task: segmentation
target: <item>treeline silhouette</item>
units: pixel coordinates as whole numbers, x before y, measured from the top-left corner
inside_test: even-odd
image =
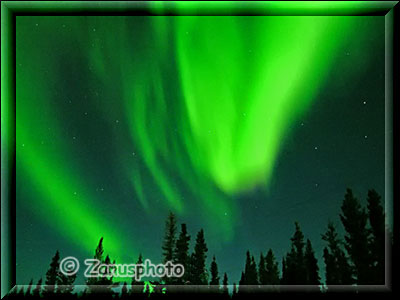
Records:
[[[189,293],[207,292],[226,299],[239,298],[244,294],[270,292],[281,293],[287,291],[286,287],[295,286],[302,291],[321,293],[328,293],[336,286],[385,285],[385,242],[391,247],[393,242],[385,222],[385,215],[380,196],[375,190],[368,190],[366,209],[348,188],[341,206],[340,220],[344,230],[344,239],[340,237],[333,223],[328,221],[326,231],[320,235],[325,244],[322,258],[325,265],[325,282],[321,281],[319,266],[311,241],[305,238],[299,223],[295,222],[293,235],[290,239],[291,243],[290,250],[283,256],[280,268],[272,249],[268,249],[265,253],[261,253],[257,262],[254,256],[248,250],[245,257],[244,269],[238,282],[229,282],[227,273],[220,274],[216,257],[212,257],[211,264],[207,265],[208,249],[203,228],[198,232],[195,239],[194,250],[190,254],[190,245],[191,237],[188,232],[186,224],[181,224],[178,232],[176,216],[171,212],[167,218],[164,239],[162,245],[162,255],[164,264],[169,261],[182,264],[186,270],[181,278],[168,277],[161,278],[157,281],[138,281],[134,279],[129,282],[116,283],[112,276],[87,279],[85,287],[80,291],[74,291],[75,276],[66,276],[60,272],[60,253],[56,251],[44,279],[40,278],[35,286],[32,279],[27,287],[14,288],[8,295],[7,299],[18,298],[41,299],[45,298],[108,299],[140,299],[172,296],[175,298],[181,296],[186,298]],[[101,238],[93,256],[106,265],[113,263],[108,255],[104,256],[103,238]],[[143,264],[143,256],[140,254],[136,264]]]

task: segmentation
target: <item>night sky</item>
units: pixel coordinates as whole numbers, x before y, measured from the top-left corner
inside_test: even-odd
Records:
[[[383,198],[385,180],[384,17],[104,17],[64,17],[18,16],[16,26],[16,138],[17,284],[25,284],[44,275],[57,248],[63,256],[75,256],[81,260],[92,257],[99,240],[103,235],[105,251],[119,262],[135,263],[139,253],[157,263],[161,263],[161,246],[165,220],[169,211],[176,213],[179,223],[186,223],[192,236],[192,247],[198,230],[204,228],[209,251],[207,266],[215,253],[221,274],[227,271],[230,283],[239,281],[248,248],[257,259],[271,247],[279,262],[289,248],[295,221],[299,221],[305,237],[311,239],[321,267],[323,243],[320,237],[331,219],[342,233],[339,217],[340,206],[348,186],[364,204],[368,190],[374,187]]]

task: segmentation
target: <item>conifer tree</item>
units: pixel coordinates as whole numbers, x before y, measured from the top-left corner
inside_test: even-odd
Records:
[[[247,284],[246,278],[245,275],[245,271],[244,273],[242,270],[241,275],[239,282],[238,293],[243,293],[245,291],[245,287]]]
[[[27,297],[31,295],[32,287],[33,283],[33,279],[31,279],[28,285],[27,290],[25,293],[26,298]]]
[[[304,261],[305,259],[306,280],[306,284],[309,285],[320,285],[320,280],[318,262],[315,256],[314,250],[313,250],[311,242],[309,239],[307,239],[305,252]]]
[[[384,210],[381,204],[381,198],[377,192],[373,189],[368,191],[367,205],[369,222],[371,227],[371,232],[372,236],[369,242],[371,252],[372,264],[372,277],[371,279],[373,284],[385,284],[385,235],[386,231],[385,226],[385,215]]]
[[[89,293],[97,292],[100,288],[102,293],[107,294],[113,294],[113,290],[111,289],[117,285],[113,283],[113,277],[111,274],[111,270],[107,270],[104,274],[99,268],[98,272],[102,274],[97,277],[91,277],[86,280],[87,289]],[[97,259],[100,263],[108,266],[112,265],[110,257],[107,255],[104,259],[103,237],[101,237],[95,251],[94,259]],[[97,286],[102,286],[100,287]]]
[[[259,280],[260,285],[267,285],[268,283],[267,272],[266,268],[265,259],[262,253],[261,252],[260,256],[258,268],[258,272]]]
[[[32,293],[35,298],[39,298],[41,297],[42,289],[42,278],[40,278],[37,283],[35,289],[34,287],[33,293]]]
[[[371,283],[371,262],[368,244],[369,244],[369,233],[366,226],[367,224],[368,215],[354,196],[351,189],[347,189],[341,208],[342,212],[340,216],[343,225],[346,231],[345,240],[345,247],[353,263],[355,273],[358,284],[367,284]]]
[[[163,262],[165,263],[169,261],[174,262],[175,260],[176,238],[176,218],[175,216],[171,211],[167,219],[166,224],[164,239],[162,248],[163,252]]]
[[[222,293],[226,296],[230,295],[229,294],[228,287],[228,277],[226,273],[224,273],[223,282]]]
[[[190,237],[187,232],[186,225],[187,224],[181,224],[181,231],[179,235],[179,237],[176,243],[176,262],[183,265],[184,269],[184,273],[182,277],[176,279],[177,284],[183,284],[188,281],[189,277],[189,263],[190,259],[188,251],[189,251],[189,247]]]
[[[175,215],[171,212],[170,212],[167,218],[166,222],[165,233],[162,248],[163,262],[164,264],[168,262],[169,261],[173,262],[176,261],[176,229],[177,231],[176,223],[176,219]],[[167,277],[161,278],[164,280],[165,284],[175,284],[176,282],[176,278],[169,277],[165,276]]]
[[[105,262],[104,261],[103,256],[104,251],[103,246],[103,237],[101,237],[99,241],[99,243],[95,250],[94,259],[96,259],[101,263]],[[89,292],[91,292],[91,287],[89,286],[98,285],[100,281],[100,278],[91,277],[86,280],[87,287],[88,285]]]
[[[59,272],[57,279],[57,293],[59,293],[69,295],[71,294],[74,288],[74,285],[73,285],[76,279],[76,274],[67,276],[61,272]]]
[[[210,270],[211,277],[210,284],[212,286],[211,288],[211,292],[215,292],[213,293],[219,292],[219,285],[220,281],[218,269],[215,256],[213,256],[213,259],[211,263]]]
[[[258,284],[257,266],[256,265],[254,257],[251,254],[250,256],[250,251],[247,251],[246,256],[246,260],[244,277],[245,279],[244,284],[247,285],[254,285]]]
[[[238,295],[238,289],[236,283],[233,283],[232,299],[236,299]],[[243,273],[242,274],[243,276]]]
[[[258,277],[257,268],[257,264],[256,264],[254,256],[251,256],[251,266],[249,275],[247,277],[249,284],[253,285],[257,285],[259,284]]]
[[[108,269],[105,273],[106,276],[102,276],[99,280],[98,284],[103,286],[102,287],[103,293],[113,295],[114,293],[115,292],[111,289],[119,285],[118,283],[114,283],[113,281],[113,277],[111,269]],[[104,260],[104,264],[108,266],[115,265],[115,261],[111,262],[111,259],[108,254]]]
[[[193,284],[195,275],[194,268],[194,262],[195,258],[194,257],[194,253],[191,253],[191,254],[188,259],[187,271],[186,269],[185,272],[187,275],[189,284]]]
[[[202,228],[198,233],[196,238],[196,242],[192,258],[191,270],[192,272],[192,284],[199,285],[206,285],[208,281],[208,274],[205,263],[206,263],[206,259],[207,255],[206,254],[208,250],[204,237],[204,232]]]
[[[138,282],[135,277],[133,277],[131,285],[131,289],[130,293],[132,294],[136,294],[143,293],[144,289],[144,282],[140,280]],[[142,265],[143,263],[143,257],[141,253],[140,253],[136,262],[136,265]]]
[[[279,276],[278,261],[277,263],[274,255],[272,249],[269,249],[269,250],[265,258],[265,264],[266,280],[266,284],[269,285],[278,285],[280,281]]]
[[[43,294],[48,297],[49,295],[54,293],[56,292],[56,288],[57,280],[59,274],[59,270],[60,258],[59,251],[57,250],[51,261],[50,266],[47,272],[46,273],[46,277],[44,289]]]
[[[282,259],[282,276],[280,282],[281,285],[286,285],[287,283],[288,274],[287,273],[286,260],[284,256]]]
[[[286,255],[284,268],[282,281],[286,284],[291,285],[298,285],[305,284],[305,280],[304,276],[305,272],[304,251],[304,246],[305,246],[303,233],[301,232],[300,225],[295,221],[295,232],[291,240],[291,251]]]
[[[246,260],[244,273],[243,271],[239,283],[239,293],[247,292],[253,290],[248,287],[245,286],[250,285],[258,285],[258,281],[257,266],[255,262],[254,256],[251,255],[249,250],[246,253]]]
[[[322,235],[322,239],[327,242],[327,246],[323,249],[323,256],[325,264],[325,274],[326,282],[329,290],[329,285],[349,285],[354,282],[352,276],[352,270],[349,264],[348,259],[343,249],[342,250],[343,241],[339,238],[334,225],[332,222],[328,222],[328,227],[326,233]]]

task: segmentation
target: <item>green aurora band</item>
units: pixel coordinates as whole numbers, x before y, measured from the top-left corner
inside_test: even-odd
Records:
[[[64,44],[78,45],[93,73],[86,83],[90,86],[101,86],[104,93],[98,97],[97,109],[110,126],[119,118],[116,107],[121,101],[130,139],[124,142],[135,148],[141,163],[126,163],[125,159],[117,159],[118,166],[130,181],[135,192],[130,197],[141,204],[143,210],[150,214],[155,204],[143,187],[143,182],[154,182],[154,188],[164,195],[162,205],[180,215],[185,215],[190,208],[187,201],[195,202],[201,208],[208,223],[218,224],[222,241],[233,239],[234,227],[239,217],[235,196],[259,186],[267,187],[273,175],[275,163],[293,124],[307,112],[349,33],[353,19],[349,17],[248,17],[234,16],[216,17],[190,16],[168,17],[156,16],[149,17],[35,17],[45,29],[46,39],[40,46],[35,45],[36,35],[17,37],[17,168],[41,195],[41,202],[27,203],[64,236],[91,254],[100,236],[104,236],[105,247],[112,257],[119,259],[127,247],[135,254],[135,245],[123,245],[124,228],[117,219],[97,207],[89,171],[85,166],[74,163],[69,154],[74,146],[56,137],[62,136],[64,125],[54,117],[51,97],[48,92],[52,87],[52,77],[56,75],[57,55],[44,57],[40,49],[53,46],[52,38],[62,39]],[[177,183],[193,193],[193,199],[187,200],[183,197]],[[71,28],[61,35],[53,28],[65,23]],[[55,136],[51,145],[42,145],[40,136]],[[17,33],[24,19],[17,17]],[[43,65],[50,66],[47,73],[42,72]],[[109,85],[110,80],[118,84]],[[123,153],[115,153],[116,158]]]

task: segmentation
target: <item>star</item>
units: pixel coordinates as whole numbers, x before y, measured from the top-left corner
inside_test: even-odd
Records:
[[[365,135],[364,138],[367,139],[368,137],[369,136]]]
[[[316,146],[313,148],[316,150],[318,150],[318,147]]]
[[[365,101],[363,101],[363,105],[366,105],[368,103]]]

